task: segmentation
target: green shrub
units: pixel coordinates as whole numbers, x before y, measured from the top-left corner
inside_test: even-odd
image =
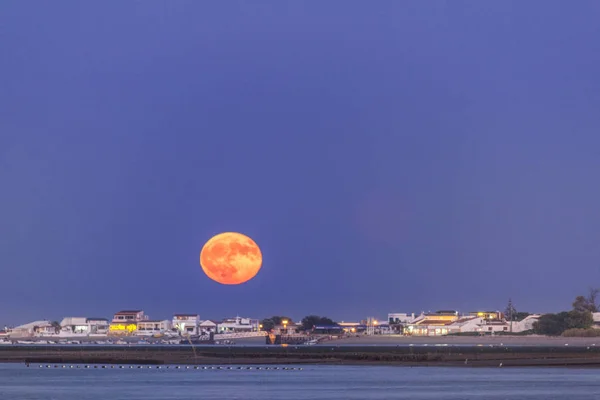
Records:
[[[571,329],[568,329],[563,332],[562,336],[567,337],[600,337],[600,329],[596,329],[590,328],[586,329],[575,328]]]

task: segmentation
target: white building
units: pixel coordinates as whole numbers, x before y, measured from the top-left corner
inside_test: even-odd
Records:
[[[259,320],[247,318],[243,318],[239,317],[224,320],[218,324],[217,329],[217,333],[228,333],[251,332],[259,332]]]
[[[90,334],[94,334],[103,335],[108,333],[109,329],[109,323],[108,319],[102,318],[88,318],[87,317],[86,322],[90,328]]]
[[[173,318],[172,323],[173,328],[182,334],[189,335],[197,335],[199,332],[200,318],[198,314],[175,314]]]
[[[137,329],[137,323],[149,320],[148,316],[144,314],[143,310],[123,310],[125,311],[120,311],[114,314],[113,319],[109,326],[109,334],[114,335],[130,335],[134,333]]]
[[[66,336],[73,334],[74,335],[102,335],[107,333],[109,324],[107,319],[103,318],[68,317],[65,317],[61,322],[61,335]]]
[[[140,336],[150,336],[158,334],[163,334],[170,331],[172,329],[172,325],[171,321],[167,320],[145,320],[137,323],[137,330],[135,331],[135,335]]]
[[[532,314],[520,321],[516,321],[512,322],[512,331],[516,333],[533,330],[535,322],[537,322],[541,316],[540,314]]]
[[[416,319],[415,318],[415,314],[413,313],[410,314],[406,313],[389,313],[388,316],[388,323],[391,324],[406,324],[411,322]]]
[[[52,325],[50,321],[44,320],[40,320],[18,326],[12,329],[10,333],[10,337],[15,338],[28,337],[32,337],[40,335],[49,334],[55,334],[56,331],[54,326]]]
[[[115,323],[133,323],[141,321],[148,320],[148,316],[144,314],[144,311],[140,310],[126,310],[115,313],[112,322]]]
[[[212,332],[216,332],[217,330],[218,323],[214,321],[210,320],[204,320],[199,323],[199,330],[200,334],[206,334]]]
[[[457,333],[466,333],[468,332],[486,334],[492,334],[500,332],[510,332],[510,325],[504,319],[502,313],[495,311],[485,311],[473,312],[468,315],[459,316],[458,312],[454,311],[439,311],[435,313],[425,313],[417,317],[412,321],[406,324],[404,331],[405,334],[417,336],[439,336]]]

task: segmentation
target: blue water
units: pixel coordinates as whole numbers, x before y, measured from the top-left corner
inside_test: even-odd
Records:
[[[480,399],[491,400],[507,399],[540,400],[587,400],[600,399],[600,369],[518,368],[442,368],[311,366],[304,366],[302,370],[235,370],[137,369],[40,369],[37,364],[28,368],[19,364],[0,364],[0,400],[61,400],[66,399],[89,400],[127,399],[164,400],[178,399],[245,400],[362,399],[401,399],[424,400],[433,399],[456,400]]]

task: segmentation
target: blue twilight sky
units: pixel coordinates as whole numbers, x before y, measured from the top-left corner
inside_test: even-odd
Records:
[[[552,311],[568,308],[574,297],[600,282],[600,2],[596,1],[187,1],[3,1],[0,11],[0,324],[69,316],[109,316],[119,309],[142,308],[152,317],[165,318],[176,312],[197,312],[206,317],[324,314],[340,321],[397,311],[503,309],[510,296],[519,310]],[[235,288],[210,281],[199,268],[199,251],[209,236],[224,231],[240,231],[254,238],[264,251],[264,267],[254,280]]]

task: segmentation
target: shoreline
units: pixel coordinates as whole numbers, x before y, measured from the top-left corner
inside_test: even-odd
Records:
[[[0,346],[0,362],[42,364],[84,364],[193,365],[291,365],[404,366],[417,367],[559,367],[600,368],[600,346],[555,346],[541,345],[501,346],[497,345],[479,346],[465,345],[439,346],[409,346],[333,345],[309,346],[166,346],[162,347],[141,345],[133,346],[87,346],[83,345],[61,346]]]

